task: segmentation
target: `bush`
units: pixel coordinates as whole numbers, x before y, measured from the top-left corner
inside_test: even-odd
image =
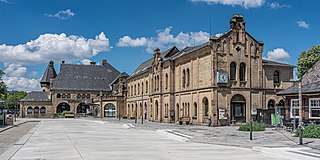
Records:
[[[72,111],[63,111],[62,113],[63,117],[65,114],[74,114],[74,112]]]
[[[265,127],[263,123],[253,122],[252,125],[252,131],[265,131]],[[247,124],[243,124],[239,126],[239,131],[250,131],[250,123],[245,123]]]
[[[316,138],[320,139],[320,125],[315,124],[311,124],[309,125],[308,125],[304,128],[303,133],[303,138]],[[295,134],[298,138],[299,134],[299,129],[297,129],[295,133]]]

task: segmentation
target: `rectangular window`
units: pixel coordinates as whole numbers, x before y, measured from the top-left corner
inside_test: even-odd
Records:
[[[314,99],[310,99],[309,102],[309,118],[318,119],[320,119],[320,98],[312,98]]]
[[[299,118],[299,100],[297,99],[291,99],[291,103],[290,116],[292,118]]]

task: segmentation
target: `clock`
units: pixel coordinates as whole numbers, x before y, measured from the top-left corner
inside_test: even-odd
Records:
[[[228,73],[226,71],[220,70],[218,71],[217,72],[217,77],[216,75],[217,79],[217,83],[220,84],[224,84],[228,83]]]

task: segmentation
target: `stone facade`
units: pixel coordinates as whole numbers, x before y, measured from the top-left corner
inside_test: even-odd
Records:
[[[250,110],[250,83],[252,90],[252,114],[255,119],[259,118],[258,112],[272,108],[282,100],[282,97],[276,96],[276,92],[284,88],[289,81],[293,80],[293,70],[294,66],[262,59],[263,43],[254,39],[252,36],[245,31],[245,23],[241,15],[234,15],[230,21],[230,30],[219,37],[211,37],[209,41],[202,45],[194,47],[188,47],[180,51],[175,46],[161,53],[160,49],[156,49],[153,58],[141,64],[128,79],[128,86],[127,105],[125,113],[128,117],[135,118],[146,118],[151,121],[168,122],[176,122],[183,118],[189,119],[192,124],[204,124],[212,122],[213,125],[248,122]]]
[[[94,61],[89,65],[78,65],[61,63],[60,69],[60,73],[57,75],[55,70],[53,61],[50,61],[40,82],[42,88],[42,92],[30,92],[25,98],[21,100],[21,116],[24,117],[34,118],[45,117],[51,117],[57,114],[61,114],[64,110],[73,111],[76,115],[81,116],[110,117],[124,117],[124,106],[126,90],[126,83],[125,81],[128,76],[125,72],[121,73],[119,72],[104,60],[103,60],[101,65],[96,65]]]

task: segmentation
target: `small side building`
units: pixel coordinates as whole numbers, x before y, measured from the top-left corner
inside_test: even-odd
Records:
[[[302,115],[303,121],[308,123],[311,122],[320,123],[320,61],[318,61],[313,67],[309,69],[307,73],[304,74],[301,79],[302,87],[301,92],[302,90]],[[297,122],[299,118],[299,85],[297,81],[293,86],[286,89],[278,92],[277,95],[285,98],[285,109],[286,121],[290,121],[294,119],[296,119]]]

